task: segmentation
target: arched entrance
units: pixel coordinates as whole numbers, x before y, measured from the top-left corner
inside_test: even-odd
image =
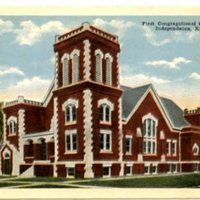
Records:
[[[4,157],[4,174],[9,175],[11,175],[11,159],[9,154],[7,152]]]

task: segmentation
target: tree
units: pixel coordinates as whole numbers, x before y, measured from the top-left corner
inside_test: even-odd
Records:
[[[0,102],[0,142],[3,138],[3,113],[2,109],[3,105],[3,102]]]

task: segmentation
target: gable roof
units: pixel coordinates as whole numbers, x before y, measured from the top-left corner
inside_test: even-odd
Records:
[[[161,107],[163,108],[167,117],[172,124],[173,128],[177,128],[179,129],[189,125],[189,124],[184,118],[184,114],[180,107],[175,104],[172,100],[158,96],[155,91],[151,83],[147,85],[141,86],[136,88],[132,88],[124,86],[121,86],[122,91],[123,89],[122,100],[122,117],[123,119],[127,119],[133,110],[135,109],[139,102],[149,89],[153,89],[152,90],[158,99],[159,102]]]
[[[130,88],[125,86],[121,86],[121,89],[125,91],[123,91],[122,100],[122,116],[123,118],[127,118],[138,102],[148,89],[151,85],[152,84],[150,84],[135,88]]]
[[[181,128],[185,126],[187,126],[190,124],[185,120],[184,116],[184,112],[183,111],[176,103],[169,99],[162,97],[160,97],[161,100],[166,111],[172,122],[175,127],[177,127]]]

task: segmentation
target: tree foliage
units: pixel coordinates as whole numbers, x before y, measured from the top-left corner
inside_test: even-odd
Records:
[[[2,109],[3,105],[3,102],[0,102],[0,142],[2,140],[3,136],[3,113]]]

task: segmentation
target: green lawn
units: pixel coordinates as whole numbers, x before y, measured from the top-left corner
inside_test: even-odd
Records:
[[[195,187],[200,186],[200,174],[190,174],[188,175],[166,176],[158,177],[130,178],[119,179],[107,180],[98,179],[96,180],[91,180],[87,182],[81,182],[75,184],[87,185],[100,186],[107,187],[111,187],[130,188],[178,188],[191,187]]]
[[[9,182],[0,182],[0,188],[12,186],[23,185],[23,183]]]
[[[15,181],[26,182],[63,182],[69,180],[63,177],[34,177],[32,178],[20,178],[15,180]]]

